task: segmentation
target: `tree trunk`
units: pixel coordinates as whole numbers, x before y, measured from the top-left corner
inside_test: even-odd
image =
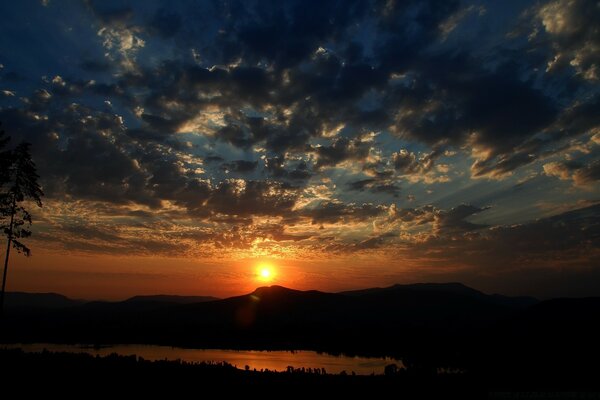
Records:
[[[2,318],[4,309],[5,287],[6,287],[7,273],[10,251],[12,239],[13,227],[15,211],[16,204],[16,200],[13,195],[13,200],[11,212],[11,219],[9,227],[7,247],[4,266],[2,285],[0,296],[0,319]]]

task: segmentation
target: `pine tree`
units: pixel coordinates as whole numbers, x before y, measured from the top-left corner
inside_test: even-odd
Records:
[[[7,245],[0,298],[0,314],[3,309],[9,257],[11,248],[15,248],[18,252],[30,256],[30,250],[21,240],[31,235],[29,228],[32,223],[31,215],[22,203],[28,199],[41,208],[43,192],[38,182],[38,176],[35,164],[32,159],[30,151],[30,143],[22,142],[13,151],[2,151],[3,182],[0,188],[0,215],[2,219],[2,230],[7,238]]]

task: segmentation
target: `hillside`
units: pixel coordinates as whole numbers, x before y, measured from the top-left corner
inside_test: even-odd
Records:
[[[218,300],[188,303],[157,295],[151,299],[75,304],[68,302],[61,308],[34,307],[9,309],[2,340],[8,342],[50,342],[103,344],[110,343],[142,343],[204,348],[310,349],[336,353],[395,356],[404,359],[405,365],[421,367],[449,367],[464,368],[475,365],[491,368],[515,368],[511,364],[518,360],[521,367],[536,365],[544,359],[544,366],[571,362],[575,350],[579,360],[595,360],[600,353],[596,338],[600,333],[594,322],[600,311],[600,299],[558,299],[539,302],[534,299],[488,295],[460,284],[395,285],[390,287],[338,293],[293,290],[279,286],[262,287],[249,294]]]

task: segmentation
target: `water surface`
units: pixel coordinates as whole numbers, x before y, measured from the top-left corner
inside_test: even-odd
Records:
[[[61,352],[84,353],[94,355],[104,356],[114,353],[125,356],[136,355],[147,360],[180,360],[190,362],[226,362],[244,370],[246,365],[255,370],[267,369],[278,371],[284,371],[289,366],[296,368],[324,368],[327,373],[354,372],[359,375],[378,374],[383,374],[385,366],[392,363],[402,366],[402,361],[389,358],[375,358],[340,356],[322,354],[312,351],[266,351],[244,350],[210,349],[193,349],[151,345],[118,345],[98,347],[75,345],[40,343],[22,344],[0,345],[5,348],[20,348],[27,352],[40,352],[45,349],[52,352]]]

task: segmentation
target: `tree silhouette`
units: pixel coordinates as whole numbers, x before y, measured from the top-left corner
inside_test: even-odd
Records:
[[[42,207],[41,199],[43,192],[37,181],[39,177],[36,171],[36,166],[32,159],[30,151],[30,143],[22,142],[13,151],[1,151],[3,172],[0,183],[0,214],[2,218],[2,230],[7,238],[7,245],[0,298],[0,313],[3,312],[4,299],[10,250],[12,247],[28,256],[30,255],[30,249],[20,240],[31,235],[29,228],[32,223],[31,215],[22,204],[25,200],[32,200],[38,207]],[[0,134],[0,146],[6,146],[6,140]]]

